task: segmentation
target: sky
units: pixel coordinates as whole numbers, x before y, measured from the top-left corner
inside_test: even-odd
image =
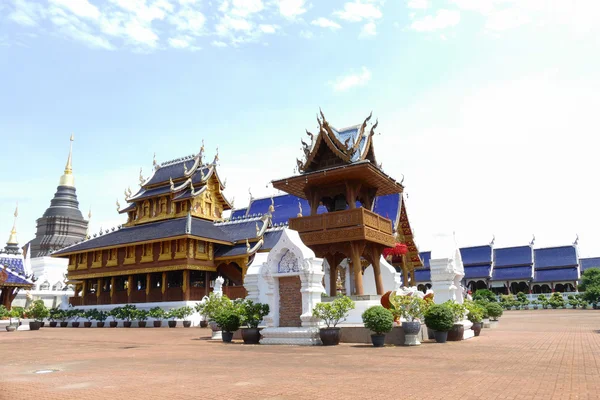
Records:
[[[250,196],[267,196],[274,192],[269,181],[293,175],[306,129],[316,132],[319,107],[332,125],[339,128],[361,123],[372,111],[379,123],[374,141],[376,155],[385,172],[404,182],[408,213],[419,250],[430,250],[437,236],[454,232],[459,246],[485,245],[495,237],[496,247],[528,244],[534,234],[536,247],[572,244],[578,235],[580,256],[600,256],[597,161],[600,91],[600,2],[594,0],[177,0],[5,0],[0,3],[0,188],[0,240],[8,239],[17,202],[19,207],[17,230],[21,245],[34,237],[36,221],[50,204],[68,155],[70,134],[74,134],[73,167],[80,207],[86,217],[91,209],[91,233],[125,222],[116,211],[117,200],[123,206],[125,188],[139,189],[139,175],[149,176],[154,155],[159,163],[198,152],[203,140],[209,161],[219,149],[219,175],[227,181],[226,195],[238,208],[247,205]]]

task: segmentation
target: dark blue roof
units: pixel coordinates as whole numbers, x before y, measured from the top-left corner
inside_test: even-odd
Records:
[[[491,264],[486,265],[465,266],[464,271],[465,269],[465,279],[484,278],[491,278]]]
[[[431,280],[430,269],[415,269],[415,274],[414,278],[415,282],[430,282]]]
[[[132,197],[130,201],[136,201],[168,193],[170,192],[170,186],[168,185],[164,185],[166,186],[162,186],[146,190],[146,189],[142,188],[136,195]]]
[[[463,265],[476,265],[491,264],[492,260],[492,247],[489,245],[483,245],[485,246],[480,246],[464,248],[460,249]]]
[[[393,224],[393,229],[396,230],[400,214],[401,208],[401,194],[393,194],[382,196],[376,197],[374,201],[373,208],[373,212],[391,220]]]
[[[174,180],[184,177],[184,162],[188,170],[194,165],[194,159],[190,157],[190,159],[183,161],[176,162],[166,166],[162,167],[155,171],[154,175],[152,177],[145,185],[152,185],[164,182],[169,182],[170,178]]]
[[[545,268],[551,268],[573,266],[577,266],[578,264],[577,252],[575,246],[565,246],[561,247],[557,247],[538,249],[533,250],[535,254],[534,263],[536,269]]]
[[[264,241],[263,245],[259,251],[263,251],[270,250],[276,245],[279,240],[281,236],[283,231],[281,230],[275,230],[270,232],[266,232],[264,236],[263,237]]]
[[[531,246],[520,246],[518,247],[502,248],[494,249],[494,267],[525,265],[531,265],[533,262],[533,254]]]
[[[262,229],[264,222],[259,220],[255,218],[251,220],[243,220],[239,222],[220,224],[218,226],[222,231],[226,233],[230,240],[235,242],[247,239],[255,239],[257,236],[257,232],[256,228],[258,224],[259,230]]]
[[[425,268],[430,268],[431,251],[427,251],[425,252],[421,252],[420,251],[419,256],[421,259]]]
[[[143,241],[155,240],[184,235],[185,233],[187,217],[161,221],[128,227],[124,227],[113,232],[97,237],[58,251],[54,253],[56,255],[111,246],[128,244]],[[229,242],[233,241],[229,234],[209,221],[192,217],[191,231],[191,235],[204,238]]]
[[[533,278],[533,272],[531,266],[517,266],[513,267],[498,268],[494,267],[492,277],[492,281],[499,281],[522,280],[529,280]]]
[[[239,256],[247,254],[247,248],[245,243],[243,244],[239,244],[234,246],[220,245],[215,247],[214,254],[214,258],[228,257]]]
[[[571,281],[575,281],[579,279],[578,272],[576,267],[569,268],[545,269],[535,271],[534,282],[548,282]]]
[[[0,266],[6,266],[17,273],[21,275],[25,275],[23,263],[23,259],[20,257],[15,258],[13,257],[7,257],[0,255]]]
[[[581,267],[581,270],[584,271],[587,269],[592,268],[600,268],[600,257],[596,257],[592,258],[581,258],[579,259]]]
[[[231,215],[230,219],[236,219],[245,216],[247,212],[247,208],[242,208],[244,209],[237,209],[232,212]]]

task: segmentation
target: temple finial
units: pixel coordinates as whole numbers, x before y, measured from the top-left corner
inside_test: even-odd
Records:
[[[274,201],[273,194],[271,197],[271,205],[269,207],[269,213],[271,213],[271,214],[275,212]]]
[[[59,182],[59,186],[69,186],[74,187],[74,178],[72,172],[72,146],[74,139],[73,133],[70,137],[70,148],[68,157],[64,172],[64,173],[61,177]]]
[[[297,217],[302,217],[303,215],[302,206],[300,202],[298,202],[299,207],[299,211],[297,215]]]
[[[16,227],[16,223],[18,215],[18,202],[17,204],[14,213],[14,219],[13,226],[10,233],[10,236],[6,244],[10,246],[11,245],[16,245],[18,244]]]
[[[117,212],[119,212],[121,207],[118,198],[116,201],[116,206]]]

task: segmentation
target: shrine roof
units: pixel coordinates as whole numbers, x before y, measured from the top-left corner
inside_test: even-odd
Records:
[[[145,242],[183,236],[193,236],[210,240],[219,241],[229,243],[234,241],[229,235],[232,230],[224,230],[210,221],[193,217],[191,217],[191,226],[190,233],[186,233],[187,217],[173,219],[160,221],[127,227],[78,243],[53,253],[53,256],[59,256],[87,250],[97,249],[140,242]]]
[[[375,198],[372,211],[383,217],[391,220],[393,225],[393,230],[396,231],[399,221],[402,201],[401,194],[397,193],[383,196],[378,196]]]
[[[492,245],[484,245],[482,246],[468,247],[460,249],[463,265],[467,266],[472,265],[492,264]]]
[[[23,260],[23,256],[8,256],[0,254],[0,266],[6,266],[10,269],[16,273],[21,275],[25,275]]]
[[[578,262],[577,249],[574,245],[567,246],[536,249],[534,249],[534,263],[535,269],[565,267],[578,267]]]
[[[431,280],[431,272],[429,268],[425,268],[427,269],[415,269],[414,274],[415,272],[415,282],[430,282]]]
[[[484,278],[490,278],[492,274],[492,268],[491,264],[482,265],[466,266],[464,267],[465,275],[465,279]]]
[[[263,245],[259,251],[265,251],[269,250],[270,251],[278,242],[282,234],[283,231],[280,227],[279,229],[275,229],[267,231],[263,237],[264,241]]]
[[[5,270],[6,274],[6,279],[4,282],[0,283],[0,287],[5,286],[31,286],[35,283],[25,275],[23,263],[23,259],[21,256],[13,257],[6,256],[0,255],[0,273],[1,275]]]
[[[239,244],[234,246],[222,245],[215,247],[214,254],[215,259],[219,258],[230,257],[242,256],[247,254],[247,248],[245,244]]]
[[[531,246],[527,245],[528,246],[523,246],[504,248],[500,248],[494,249],[494,267],[502,267],[515,266],[522,265],[520,266],[531,265],[533,262],[533,252]]]
[[[575,281],[579,279],[578,267],[570,267],[568,268],[546,269],[537,270],[539,269],[535,270],[534,282],[550,282],[571,281]]]
[[[191,170],[195,162],[195,157],[193,156],[182,157],[182,158],[165,163],[155,170],[151,178],[144,183],[144,186],[150,186],[165,182],[168,183],[170,179],[175,180],[182,178],[184,178],[184,171],[185,173],[184,164],[187,170]]]
[[[262,216],[258,217],[248,218],[233,221],[233,220],[225,222],[216,223],[215,226],[222,230],[230,239],[231,241],[236,242],[247,239],[252,240],[260,237],[260,232],[266,230],[265,224],[269,222]]]
[[[420,252],[419,255],[423,263],[423,266],[428,269],[430,268],[431,251],[427,251],[423,252]]]
[[[581,258],[579,259],[581,267],[581,270],[584,271],[587,269],[592,268],[600,268],[600,257],[595,257],[591,258]]]
[[[492,281],[498,281],[521,280],[529,280],[533,278],[533,269],[531,265],[529,266],[517,266],[505,268],[494,268],[492,275]]]

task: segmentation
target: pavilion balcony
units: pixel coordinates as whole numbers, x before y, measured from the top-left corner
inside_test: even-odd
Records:
[[[307,246],[330,243],[337,243],[341,241],[351,241],[364,240],[391,247],[395,245],[395,239],[393,235],[392,222],[388,219],[382,217],[375,213],[361,207],[358,208],[332,212],[311,216],[293,218],[289,220],[289,228],[298,231],[303,241]]]

